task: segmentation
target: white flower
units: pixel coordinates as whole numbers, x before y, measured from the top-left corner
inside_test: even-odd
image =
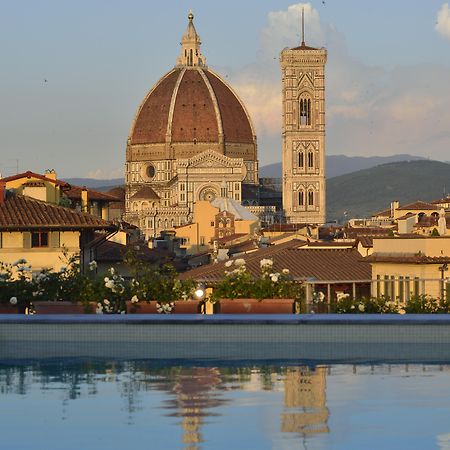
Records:
[[[110,280],[109,280],[105,283],[105,287],[112,290],[114,289],[115,285],[114,281]]]
[[[135,303],[139,302],[139,300],[137,296],[138,295],[134,295],[131,299],[131,303]]]
[[[351,305],[350,309],[353,309],[351,310],[355,309],[355,305]]]
[[[109,306],[110,305],[110,301],[108,299],[104,299],[103,302],[105,305]]]
[[[271,281],[275,283],[278,281],[278,274],[271,274]]]
[[[110,279],[107,277],[105,277],[104,280],[105,283],[109,281]]]
[[[225,262],[225,267],[231,267],[231,266],[233,263],[233,261],[231,260],[229,260]]]
[[[282,268],[282,272],[284,275],[288,275],[290,273],[289,269],[285,268],[283,270]]]
[[[359,303],[358,308],[360,312],[364,312],[365,311],[365,307],[363,303]]]
[[[241,266],[245,265],[245,260],[243,258],[239,258],[235,260],[235,264],[237,267],[241,267]]]
[[[14,297],[11,297],[9,301],[11,303],[9,304],[16,305],[18,302],[17,297],[13,296]]]
[[[115,274],[115,270],[112,266],[109,270],[109,272],[112,276],[113,275]]]
[[[273,265],[273,260],[269,259],[264,259],[260,260],[260,266],[261,268],[272,267]]]
[[[97,269],[97,263],[94,259],[93,261],[91,261],[88,265],[90,271],[93,271]]]
[[[97,313],[95,314],[103,314],[103,308],[101,304],[98,304],[95,312]]]
[[[405,309],[402,308],[398,310],[398,313],[402,315],[404,315],[406,313]]]
[[[338,292],[336,296],[337,300],[339,301],[349,297],[350,295],[348,293]]]

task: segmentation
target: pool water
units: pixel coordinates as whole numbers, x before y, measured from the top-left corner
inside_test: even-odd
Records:
[[[0,362],[0,449],[150,449],[155,450],[246,449],[346,449],[397,449],[450,449],[450,366],[414,364],[406,365],[324,365],[284,364],[206,363],[137,361],[59,360],[58,361]]]

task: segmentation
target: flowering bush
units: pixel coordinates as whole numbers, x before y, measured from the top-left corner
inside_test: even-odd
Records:
[[[151,302],[156,300],[160,305],[170,303],[176,300],[189,300],[193,298],[195,287],[193,280],[186,280],[180,281],[177,277],[177,273],[171,265],[164,265],[163,267],[151,266],[136,259],[133,254],[128,254],[126,259],[133,277],[131,281],[131,290],[134,295],[134,303],[141,301]]]
[[[16,306],[23,308],[27,307],[29,300],[32,296],[33,288],[31,272],[31,268],[24,259],[20,259],[12,264],[4,263],[0,263],[0,303],[3,304]]]
[[[428,313],[450,313],[450,303],[446,300],[441,300],[424,295],[411,297],[405,304],[393,301],[386,297],[372,298],[353,299],[347,294],[337,296],[335,308],[335,313],[351,313],[356,314],[363,313],[394,314],[417,313],[425,314]]]
[[[303,297],[303,287],[295,282],[290,275],[288,269],[284,269],[280,272],[276,272],[273,268],[273,261],[270,259],[262,259],[260,262],[261,275],[255,278],[251,273],[247,271],[245,260],[241,258],[234,260],[230,260],[225,263],[226,270],[223,279],[214,286],[214,290],[210,300],[214,302],[220,299],[255,298],[260,300],[270,298],[291,298],[299,300]]]
[[[169,265],[160,268],[141,263],[131,267],[132,271],[138,266],[139,270],[135,270],[135,277],[131,279],[126,279],[119,274],[115,268],[110,268],[106,276],[97,274],[97,263],[93,261],[89,263],[87,273],[81,273],[78,257],[74,256],[64,260],[65,264],[59,271],[43,270],[38,273],[33,273],[30,265],[23,258],[12,264],[0,263],[0,304],[17,305],[23,309],[33,310],[33,302],[42,301],[63,301],[82,302],[85,306],[86,311],[90,311],[90,305],[96,302],[96,313],[124,313],[126,309],[126,301],[131,299],[132,303],[154,300],[158,301],[161,312],[167,313],[173,310],[173,300],[187,300],[192,298],[195,286],[193,281],[178,281],[176,271]]]

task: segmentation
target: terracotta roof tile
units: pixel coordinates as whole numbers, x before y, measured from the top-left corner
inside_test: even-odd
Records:
[[[0,205],[0,230],[19,230],[40,229],[44,228],[51,229],[107,229],[112,228],[112,224],[89,214],[76,212],[75,210],[47,203],[26,197],[14,194],[8,194],[5,199]]]
[[[388,263],[401,263],[424,264],[437,264],[450,263],[450,257],[446,256],[440,257],[432,257],[423,255],[413,254],[392,254],[374,253],[366,258],[368,262],[375,263],[379,262]]]
[[[87,189],[88,196],[88,200],[96,201],[117,202],[123,201],[118,197],[114,196],[110,194],[97,191],[91,189]],[[67,190],[63,193],[72,200],[81,200],[81,193],[84,188],[83,187],[71,185],[70,189]]]
[[[286,243],[249,253],[245,258],[247,270],[255,276],[260,276],[260,260],[266,258],[272,259],[274,263],[273,272],[280,272],[285,268],[289,269],[291,275],[296,279],[314,278],[320,281],[332,281],[369,280],[371,276],[371,267],[364,259],[356,249],[313,249],[303,247],[303,242],[294,240]],[[223,278],[225,267],[225,261],[214,265],[203,266],[180,275],[183,278],[209,282],[215,282]]]
[[[44,181],[50,182],[56,185],[68,187],[70,186],[69,183],[59,180],[55,180],[51,178],[49,178],[44,175],[38,174],[30,171],[26,171],[28,172],[25,172],[14,175],[7,177],[2,178],[2,181],[7,182],[13,181],[24,178],[30,178],[28,179],[35,178]]]
[[[210,71],[205,71],[205,74],[209,81],[216,96],[221,116],[225,140],[226,142],[245,143],[254,143],[253,135],[250,123],[246,113],[236,96],[226,84],[215,74]]]
[[[406,205],[400,206],[402,207],[397,208],[397,210],[439,210],[440,208],[430,203],[422,201],[416,201],[414,202]]]

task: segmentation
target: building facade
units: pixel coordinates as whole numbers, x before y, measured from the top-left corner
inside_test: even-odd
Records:
[[[283,208],[287,223],[301,223],[322,224],[326,222],[325,173],[325,67],[328,52],[323,48],[318,49],[305,45],[304,39],[299,47],[291,48],[285,48],[281,53],[280,59],[282,75],[282,164]]]
[[[258,187],[258,168],[256,135],[249,116],[241,100],[228,84],[218,75],[208,68],[200,49],[200,38],[194,27],[192,12],[188,17],[188,25],[181,42],[181,51],[175,67],[158,81],[141,104],[132,124],[126,148],[126,169],[125,220],[141,229],[147,238],[155,237],[164,230],[192,222],[193,206],[196,201],[209,200],[224,197],[241,202],[249,186]]]

